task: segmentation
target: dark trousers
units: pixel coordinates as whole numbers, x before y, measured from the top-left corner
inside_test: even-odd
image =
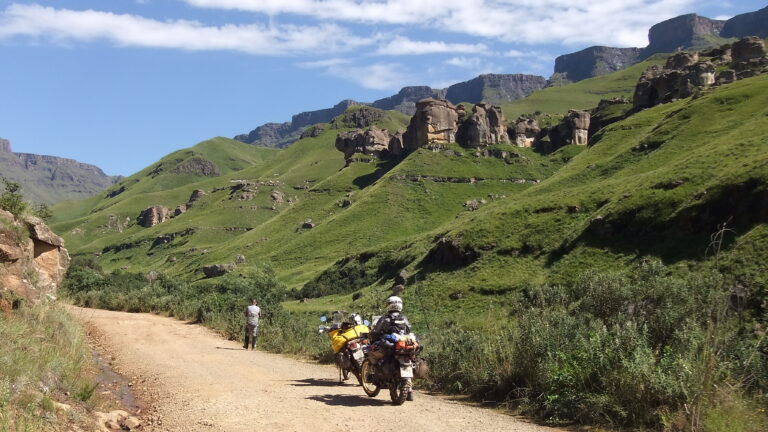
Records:
[[[248,349],[249,343],[250,339],[250,345],[252,349],[254,349],[258,335],[258,325],[246,324],[245,329],[244,348]]]

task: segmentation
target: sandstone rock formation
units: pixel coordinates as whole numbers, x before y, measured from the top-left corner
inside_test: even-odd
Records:
[[[344,153],[345,160],[350,163],[356,153],[375,157],[379,159],[384,159],[391,153],[390,148],[390,143],[394,140],[394,145],[398,147],[397,138],[389,135],[388,131],[379,129],[374,126],[367,130],[359,130],[351,131],[339,134],[336,139],[335,145],[338,150]]]
[[[416,112],[412,118],[406,131],[403,136],[403,146],[406,152],[417,148],[456,142],[458,115],[456,107],[451,103],[445,100],[430,99],[420,100],[416,105]]]
[[[188,208],[186,204],[182,204],[180,205],[179,205],[174,209],[173,216],[176,217],[181,215],[186,212]]]
[[[555,74],[550,80],[561,79],[574,82],[593,77],[604,75],[626,68],[638,62],[642,48],[619,48],[600,46],[593,46],[577,52],[563,55],[556,58],[554,70]]]
[[[324,130],[324,126],[321,124],[316,124],[318,125],[314,125],[307,128],[301,133],[300,138],[301,139],[318,137]]]
[[[766,55],[765,46],[763,40],[754,36],[748,36],[732,44],[731,52],[732,60],[735,63],[747,61],[754,59],[760,58]]]
[[[570,144],[583,145],[587,145],[589,136],[588,133],[590,121],[590,115],[588,111],[574,110],[570,110],[560,123],[549,131],[550,142],[554,149]]]
[[[496,144],[509,141],[504,118],[501,108],[497,106],[492,106],[482,103],[473,106],[473,113],[459,128],[456,136],[457,142],[466,147],[476,148],[487,145]]]
[[[277,190],[273,190],[270,194],[271,199],[276,203],[274,204],[280,204],[284,203],[285,199],[285,195],[281,192]]]
[[[737,15],[726,21],[719,36],[728,38],[731,37],[741,38],[750,35],[754,35],[763,38],[768,37],[768,5],[758,11]]]
[[[768,64],[763,41],[755,37],[746,37],[736,42],[731,46],[724,46],[717,49],[706,50],[700,53],[678,53],[668,59],[664,67],[653,66],[644,72],[636,86],[633,99],[634,109],[648,108],[659,104],[691,96],[695,90],[726,83],[760,74]],[[725,66],[730,68],[723,70],[715,77],[716,68]],[[700,57],[711,57],[712,61],[698,61]]]
[[[170,212],[168,208],[164,206],[160,205],[154,205],[142,211],[137,218],[137,222],[140,226],[148,228],[154,226],[167,220],[170,218]]]
[[[541,130],[536,120],[523,117],[519,117],[516,121],[514,127],[510,128],[514,143],[517,147],[532,147]]]
[[[35,303],[56,298],[56,293],[68,268],[70,260],[62,239],[51,231],[41,219],[29,216],[20,218],[0,209],[0,302],[4,293],[9,293]]]

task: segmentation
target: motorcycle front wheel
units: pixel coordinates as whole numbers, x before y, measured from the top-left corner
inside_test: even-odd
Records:
[[[360,382],[363,389],[367,396],[374,397],[378,395],[380,391],[380,387],[376,384],[371,381],[373,374],[373,365],[367,359],[362,362],[360,373]]]

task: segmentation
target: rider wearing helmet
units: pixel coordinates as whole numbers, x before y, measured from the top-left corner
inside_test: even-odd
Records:
[[[410,325],[407,318],[401,313],[403,308],[403,302],[401,298],[397,296],[390,296],[386,301],[387,314],[381,317],[370,334],[370,338],[372,342],[378,340],[384,336],[393,333],[406,334],[410,333]]]

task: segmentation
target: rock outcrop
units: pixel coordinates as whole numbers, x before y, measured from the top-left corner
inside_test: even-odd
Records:
[[[593,77],[604,75],[627,68],[637,62],[643,50],[639,48],[619,48],[600,46],[592,46],[577,52],[559,56],[555,59],[554,76],[549,80],[564,80],[574,82]]]
[[[402,146],[397,144],[397,138],[390,135],[388,131],[379,129],[374,126],[366,130],[358,130],[342,133],[337,136],[335,144],[336,148],[344,154],[345,159],[348,163],[352,162],[354,154],[362,154],[375,157],[379,159],[383,159],[396,151],[400,151]],[[394,149],[390,149],[390,144],[394,139],[395,141]]]
[[[336,128],[365,128],[371,126],[385,117],[384,111],[376,108],[362,106],[362,107],[351,109],[336,117],[331,122],[331,127]]]
[[[589,136],[590,113],[586,111],[576,110],[570,110],[560,123],[549,131],[549,137],[551,144],[554,149],[570,144],[581,145],[587,145]]]
[[[291,122],[285,122],[283,123],[267,123],[257,127],[248,133],[235,136],[234,139],[245,143],[266,147],[277,148],[283,148],[299,139],[301,132],[301,128],[293,126]]]
[[[515,121],[515,125],[510,128],[510,133],[513,137],[514,144],[519,147],[533,147],[534,143],[541,131],[537,121],[535,119],[520,117]]]
[[[724,46],[715,50],[708,50],[701,53],[678,53],[668,59],[664,67],[653,66],[644,72],[636,86],[633,99],[634,109],[648,108],[660,104],[691,96],[696,89],[702,89],[715,85],[724,84],[763,73],[768,62],[763,41],[755,37],[746,37],[736,42],[731,46]],[[728,67],[731,69],[724,69],[715,77],[716,68]],[[711,57],[711,61],[699,61],[699,57]]]
[[[178,164],[171,172],[179,174],[190,174],[199,176],[216,177],[221,175],[220,170],[216,164],[204,158],[195,156],[188,159]]]
[[[0,152],[12,152],[12,150],[10,141],[6,139],[0,138]]]
[[[204,275],[208,278],[216,277],[224,275],[230,272],[236,268],[236,265],[233,263],[229,263],[225,264],[216,264],[203,266],[201,269]]]
[[[764,41],[760,38],[753,36],[748,36],[732,44],[731,51],[731,57],[734,64],[764,57],[766,53]]]
[[[41,219],[30,216],[19,218],[8,212],[0,210],[0,303],[9,297],[21,297],[32,303],[55,299],[57,291],[69,266],[70,259],[62,238],[53,233]]]
[[[702,48],[711,44],[706,38],[713,36],[718,36],[725,25],[725,21],[711,19],[694,14],[686,14],[658,23],[651,27],[648,34],[649,44],[643,51],[641,58],[646,58],[653,54],[660,53],[671,53],[681,49],[696,48]]]
[[[420,100],[416,105],[416,110],[403,137],[403,148],[408,151],[421,147],[427,147],[455,142],[457,129],[458,117],[456,106],[446,100],[430,99]]]
[[[543,77],[535,75],[517,74],[483,74],[471,80],[452,85],[446,90],[445,99],[455,104],[465,102],[476,104],[481,102],[494,103],[499,103],[517,100],[525,97],[537,90],[544,88],[547,84],[547,80]]]
[[[500,107],[481,103],[473,106],[473,113],[458,129],[456,136],[457,142],[463,146],[474,148],[501,143],[509,141],[506,129],[506,125],[502,111]]]
[[[147,228],[154,226],[169,219],[171,214],[167,207],[160,205],[154,205],[142,211],[137,218],[137,223],[141,226]]]
[[[27,200],[37,203],[42,203],[51,205],[62,200],[71,199],[83,199],[94,195],[108,188],[123,178],[119,176],[108,176],[98,167],[73,160],[52,156],[23,153],[15,153],[11,151],[11,144],[8,140],[0,139],[0,173],[8,180],[19,183],[23,186],[21,192]]]
[[[738,15],[735,16],[726,21],[719,36],[728,38],[732,37],[739,38],[752,35],[764,38],[768,37],[768,5],[766,7],[757,11]]]
[[[205,196],[206,196],[206,192],[204,190],[200,189],[195,189],[191,194],[186,204],[186,209],[191,208],[194,204],[196,202]]]

